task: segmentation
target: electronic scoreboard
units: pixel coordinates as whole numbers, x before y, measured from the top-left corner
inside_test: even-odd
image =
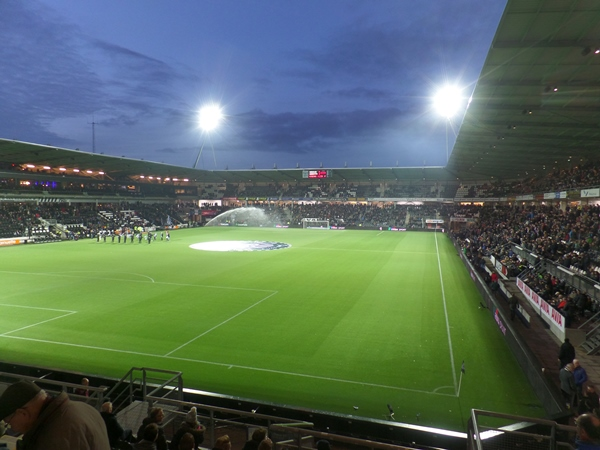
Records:
[[[331,171],[329,170],[324,170],[321,169],[317,170],[303,170],[302,172],[302,176],[303,178],[312,179],[320,179],[327,178],[331,177]]]

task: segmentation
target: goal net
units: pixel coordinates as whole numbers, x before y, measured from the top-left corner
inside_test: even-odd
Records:
[[[302,220],[302,224],[303,228],[308,229],[328,229],[330,228],[329,224],[329,220],[325,219],[309,218],[303,218]]]

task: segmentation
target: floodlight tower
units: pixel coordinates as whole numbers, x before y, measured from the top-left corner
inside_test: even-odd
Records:
[[[440,89],[433,98],[434,107],[438,113],[445,118],[446,134],[446,149],[447,163],[449,159],[448,127],[448,125],[451,119],[458,111],[462,102],[462,93],[460,88],[448,85]]]
[[[92,126],[92,153],[95,154],[96,152],[96,148],[95,131],[95,127],[96,123],[93,114],[93,119],[91,123],[90,123]]]
[[[198,123],[204,134],[208,134],[218,127],[223,119],[223,115],[221,107],[217,104],[208,104],[200,109]],[[196,168],[202,153],[204,145],[204,139],[195,162],[192,168]],[[214,155],[214,148],[213,150],[213,157]],[[215,166],[216,164],[216,157],[215,159]]]

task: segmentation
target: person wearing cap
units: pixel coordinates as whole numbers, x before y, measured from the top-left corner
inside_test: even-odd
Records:
[[[170,443],[169,448],[171,450],[176,450],[179,448],[179,444],[182,438],[186,433],[190,433],[194,437],[195,447],[196,449],[203,443],[205,427],[199,423],[197,416],[197,411],[196,407],[191,407],[184,420],[174,435]]]
[[[84,403],[69,400],[68,396],[64,391],[55,397],[49,395],[35,384],[28,381],[19,381],[8,386],[0,397],[0,417],[17,433],[23,434],[23,448],[30,450],[110,450],[109,442],[106,428],[99,412],[89,405]]]

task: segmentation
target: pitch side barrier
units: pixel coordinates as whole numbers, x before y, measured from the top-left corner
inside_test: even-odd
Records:
[[[0,239],[0,247],[10,246],[17,245],[26,244],[34,241],[32,240],[34,239],[27,237],[19,237],[17,238],[6,238]]]
[[[542,404],[547,415],[550,417],[561,415],[563,411],[561,406],[564,402],[557,397],[553,387],[549,383],[547,379],[543,376],[542,367],[536,358],[526,344],[513,329],[513,325],[506,317],[502,307],[478,272],[464,254],[456,241],[452,241],[460,257],[465,265],[483,300],[498,327],[498,331],[503,335],[511,351],[515,357],[533,389],[536,395]]]
[[[533,253],[525,248],[512,243],[511,247],[512,251],[521,258],[526,260],[532,266],[540,265],[542,269],[555,277],[565,281],[569,285],[588,295],[596,300],[600,300],[600,286],[596,281],[575,272],[567,268]]]

